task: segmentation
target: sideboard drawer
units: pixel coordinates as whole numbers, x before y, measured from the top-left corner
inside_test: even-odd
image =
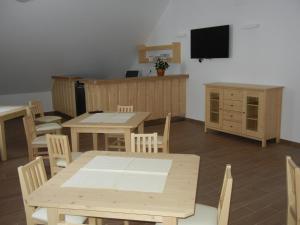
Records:
[[[242,124],[239,122],[235,122],[231,121],[223,120],[223,125],[222,123],[223,127],[222,125],[223,130],[231,131],[232,132],[241,133],[242,131]]]
[[[224,89],[224,99],[237,100],[242,101],[243,96],[243,92],[241,90],[231,89]]]
[[[224,109],[226,110],[230,110],[235,111],[242,112],[242,103],[241,101],[225,100],[224,103]]]
[[[241,112],[229,111],[225,111],[224,110],[223,115],[224,120],[234,121],[241,122],[242,120],[242,114]]]

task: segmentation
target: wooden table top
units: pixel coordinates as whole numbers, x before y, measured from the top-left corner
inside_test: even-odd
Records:
[[[66,168],[52,178],[43,186],[31,194],[27,200],[29,205],[50,208],[68,209],[75,210],[87,210],[107,212],[146,215],[184,218],[194,214],[194,210],[200,160],[199,156],[188,154],[165,154],[161,153],[157,154],[132,153],[100,151],[90,151],[85,153]],[[61,187],[62,184],[76,173],[81,168],[93,158],[100,155],[111,156],[134,157],[149,158],[172,159],[172,165],[167,178],[163,193],[153,193],[104,189],[74,188]]]
[[[96,127],[107,128],[112,128],[110,127],[117,128],[135,128],[141,123],[148,118],[151,114],[150,112],[135,112],[134,116],[131,118],[125,123],[90,123],[80,122],[84,119],[92,115],[94,114],[92,114],[86,113],[72,119],[62,124],[63,127],[81,127],[85,128],[87,127],[91,127],[98,128]]]
[[[26,106],[6,106],[0,105],[0,119],[7,120],[5,119],[10,119],[11,115],[12,117],[12,118],[20,116],[25,114],[26,112]]]

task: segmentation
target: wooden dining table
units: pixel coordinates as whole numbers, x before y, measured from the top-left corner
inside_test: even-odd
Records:
[[[106,133],[119,134],[124,134],[125,144],[125,148],[128,153],[130,150],[130,134],[137,128],[139,133],[144,133],[144,122],[151,114],[150,112],[146,112],[122,113],[111,113],[86,113],[72,119],[62,124],[63,127],[67,127],[71,129],[71,137],[72,151],[77,152],[79,148],[79,133],[93,133],[93,147],[95,150],[98,149],[98,141],[97,134],[101,133],[108,134]],[[128,115],[128,120],[122,117]],[[108,116],[113,115],[112,118]]]
[[[6,138],[5,135],[5,121],[16,118],[21,116],[25,116],[26,114],[26,106],[6,106],[0,105],[0,150],[1,160],[6,162],[7,158]]]
[[[47,208],[48,216],[48,225],[56,225],[59,221],[59,215],[63,214],[76,215],[91,217],[156,222],[161,222],[165,225],[176,225],[179,218],[185,218],[194,214],[200,157],[192,154],[167,154],[161,153],[155,154],[100,151],[90,151],[85,153],[35,191],[30,194],[26,200],[30,206]],[[171,161],[170,169],[166,175],[164,187],[161,192],[120,190],[121,189],[103,188],[71,187],[66,185],[76,174],[88,165],[95,157],[117,157],[125,160],[130,158],[137,159],[150,159]],[[142,171],[136,170],[137,174],[146,176]],[[147,169],[156,170],[157,168],[148,167]],[[105,183],[106,179],[102,180],[99,178],[98,182],[102,181]],[[85,185],[83,181],[79,185]],[[145,183],[144,189],[148,188]]]

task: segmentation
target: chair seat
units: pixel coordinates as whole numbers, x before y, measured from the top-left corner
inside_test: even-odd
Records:
[[[43,136],[39,136],[35,138],[32,142],[33,145],[45,145],[46,147],[47,143],[46,137],[44,134]]]
[[[188,217],[184,219],[179,219],[178,221],[178,225],[217,225],[217,208],[212,207],[200,204],[196,204],[195,213],[193,216]],[[162,225],[162,223],[158,223],[155,225]]]
[[[163,143],[163,136],[157,136],[157,141],[158,145],[162,145]]]
[[[47,131],[56,130],[62,129],[62,126],[56,123],[44,123],[46,124],[42,124],[36,125],[36,128],[37,132],[43,132]]]
[[[39,117],[35,119],[36,122],[43,123],[59,122],[60,122],[62,118],[58,116],[41,116],[43,117]]]
[[[40,221],[44,223],[46,223],[48,222],[47,209],[45,208],[37,208],[33,214],[32,213],[32,218],[36,220]],[[87,219],[87,217],[80,216],[66,215],[65,216],[65,220],[67,223],[74,224],[84,224],[84,223]]]
[[[67,164],[66,160],[62,159],[57,159],[56,161],[56,165],[59,167],[63,167],[63,168],[67,167]],[[71,152],[71,156],[72,160],[73,161],[80,157],[82,154],[81,152]]]

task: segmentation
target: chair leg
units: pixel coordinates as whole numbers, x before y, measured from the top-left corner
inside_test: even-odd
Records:
[[[97,225],[102,225],[103,223],[103,219],[101,218],[97,218],[96,221]]]
[[[97,225],[97,219],[92,217],[89,217],[88,220],[88,224],[91,225]]]
[[[34,208],[33,207],[25,206],[25,210],[26,220],[27,225],[35,225],[35,224],[32,218],[32,215],[34,211]]]
[[[104,134],[105,147],[105,151],[108,151],[108,147],[109,143],[108,144],[109,139],[107,135],[108,134]]]
[[[31,146],[29,147],[28,148],[28,155],[29,161],[32,161],[34,158],[35,152],[39,151],[38,150],[38,149]]]

